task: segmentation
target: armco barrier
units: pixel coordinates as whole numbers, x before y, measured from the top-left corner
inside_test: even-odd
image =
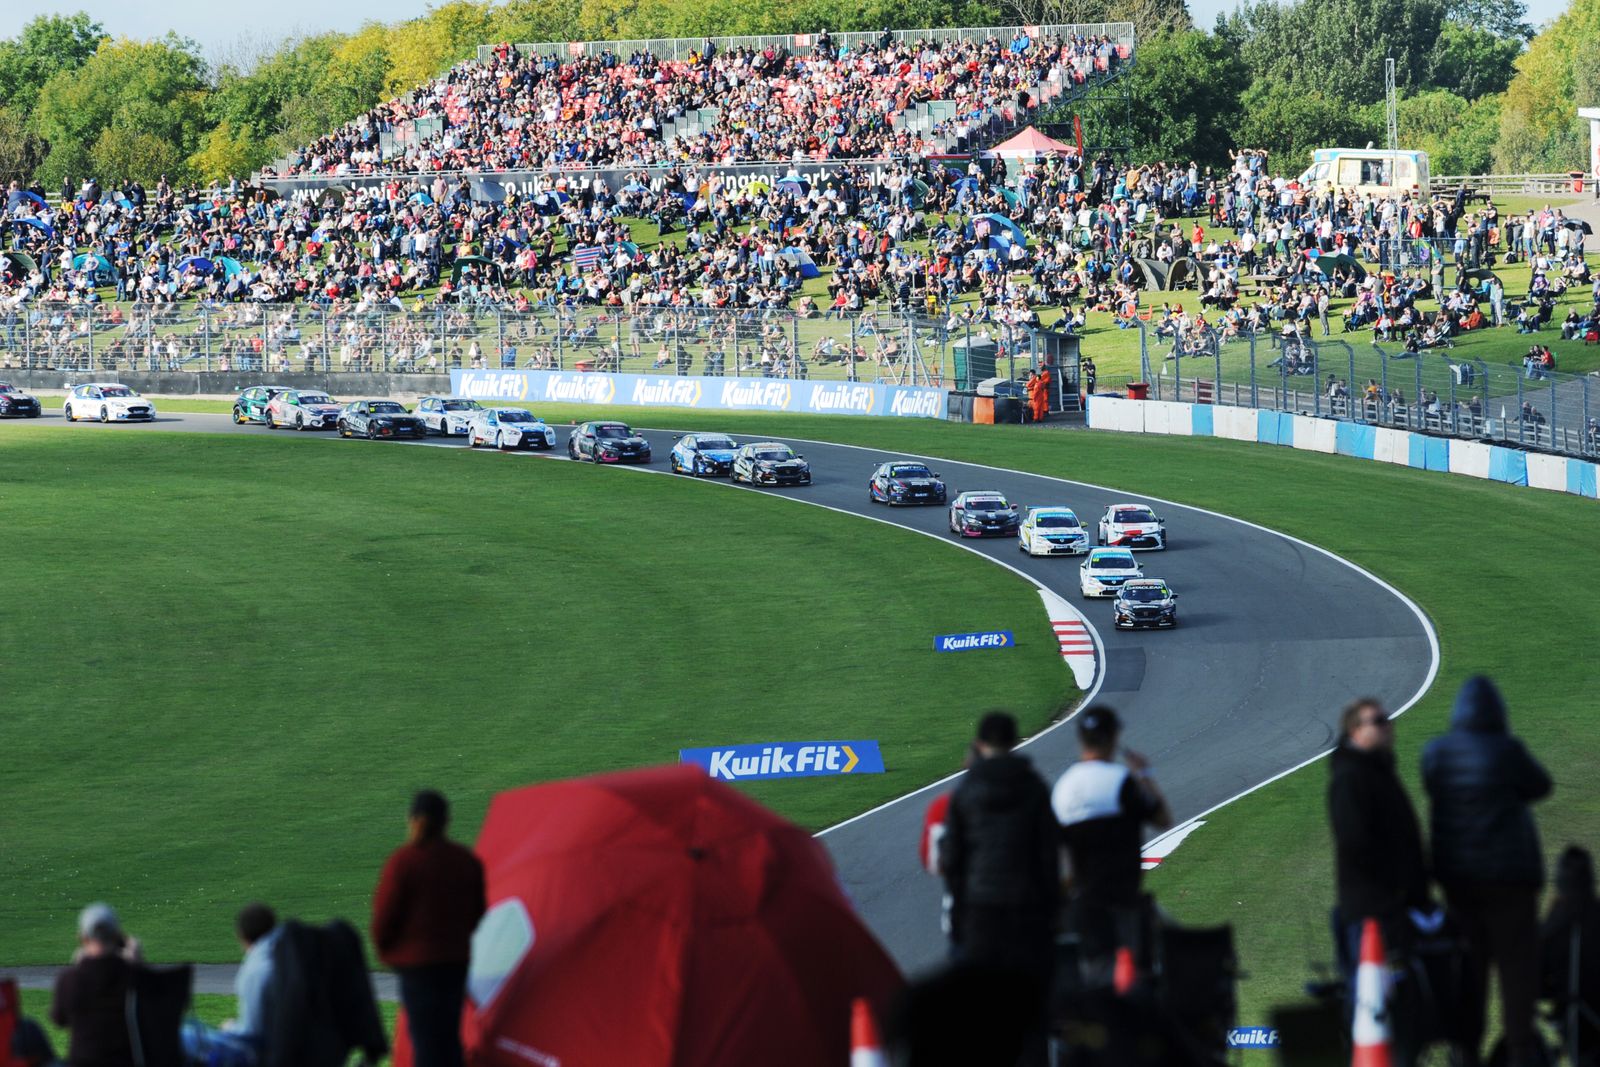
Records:
[[[608,405],[802,413],[893,416],[942,419],[946,416],[948,389],[852,382],[749,378],[688,377],[533,370],[451,370],[451,393],[484,401]]]
[[[1138,401],[1096,395],[1089,398],[1086,423],[1094,429],[1187,436],[1216,436],[1343,455],[1426,470],[1444,472],[1596,498],[1600,487],[1600,467],[1587,460],[1525,451],[1482,442],[1436,437],[1408,431],[1267,410],[1219,407],[1174,402]]]

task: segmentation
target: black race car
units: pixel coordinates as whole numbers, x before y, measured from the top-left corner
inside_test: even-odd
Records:
[[[951,532],[961,537],[1016,536],[1023,520],[1018,506],[1011,503],[998,491],[968,491],[960,494],[951,505],[949,511],[949,527]]]
[[[735,453],[730,476],[732,482],[743,482],[751,486],[808,485],[813,481],[809,464],[785,444],[773,442],[759,442],[744,445]]]
[[[1118,591],[1114,603],[1114,626],[1119,629],[1176,627],[1177,619],[1176,593],[1171,591],[1163,578],[1134,578],[1125,581]]]
[[[652,460],[650,443],[624,423],[606,421],[584,422],[570,433],[568,445],[569,458],[577,460],[586,458],[596,463],[648,463]]]
[[[876,468],[869,482],[869,500],[891,505],[902,504],[942,504],[946,502],[947,490],[939,475],[930,471],[926,465],[914,462],[887,462]]]
[[[43,410],[38,400],[10,383],[0,382],[0,418],[38,418]]]
[[[413,414],[395,400],[355,400],[347,404],[339,415],[337,424],[340,437],[364,436],[370,439],[391,439],[400,437],[425,438],[427,434],[426,424],[422,417]]]

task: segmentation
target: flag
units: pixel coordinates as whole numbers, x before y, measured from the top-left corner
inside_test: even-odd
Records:
[[[586,272],[595,268],[601,260],[603,253],[601,248],[597,245],[580,245],[574,249],[572,254],[574,264],[580,272]]]

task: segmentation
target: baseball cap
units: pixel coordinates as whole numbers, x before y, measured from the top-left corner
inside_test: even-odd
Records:
[[[102,902],[97,902],[89,905],[82,910],[79,917],[78,928],[79,937],[85,939],[93,937],[105,938],[122,936],[122,929],[117,915],[109,905]]]
[[[1077,720],[1080,739],[1091,739],[1103,743],[1114,738],[1120,733],[1121,725],[1119,718],[1113,709],[1103,706],[1093,706],[1083,712]]]

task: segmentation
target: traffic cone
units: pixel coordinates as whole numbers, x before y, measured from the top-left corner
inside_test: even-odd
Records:
[[[1359,960],[1356,976],[1352,1042],[1353,1046],[1352,1067],[1394,1067],[1387,1007],[1388,978],[1381,933],[1376,919],[1367,918],[1363,925]]]
[[[865,998],[854,998],[852,1009],[850,1067],[889,1067],[869,1001]]]
[[[1119,995],[1126,995],[1135,983],[1137,975],[1133,954],[1130,948],[1126,946],[1117,948],[1114,959],[1113,982],[1114,991]]]

